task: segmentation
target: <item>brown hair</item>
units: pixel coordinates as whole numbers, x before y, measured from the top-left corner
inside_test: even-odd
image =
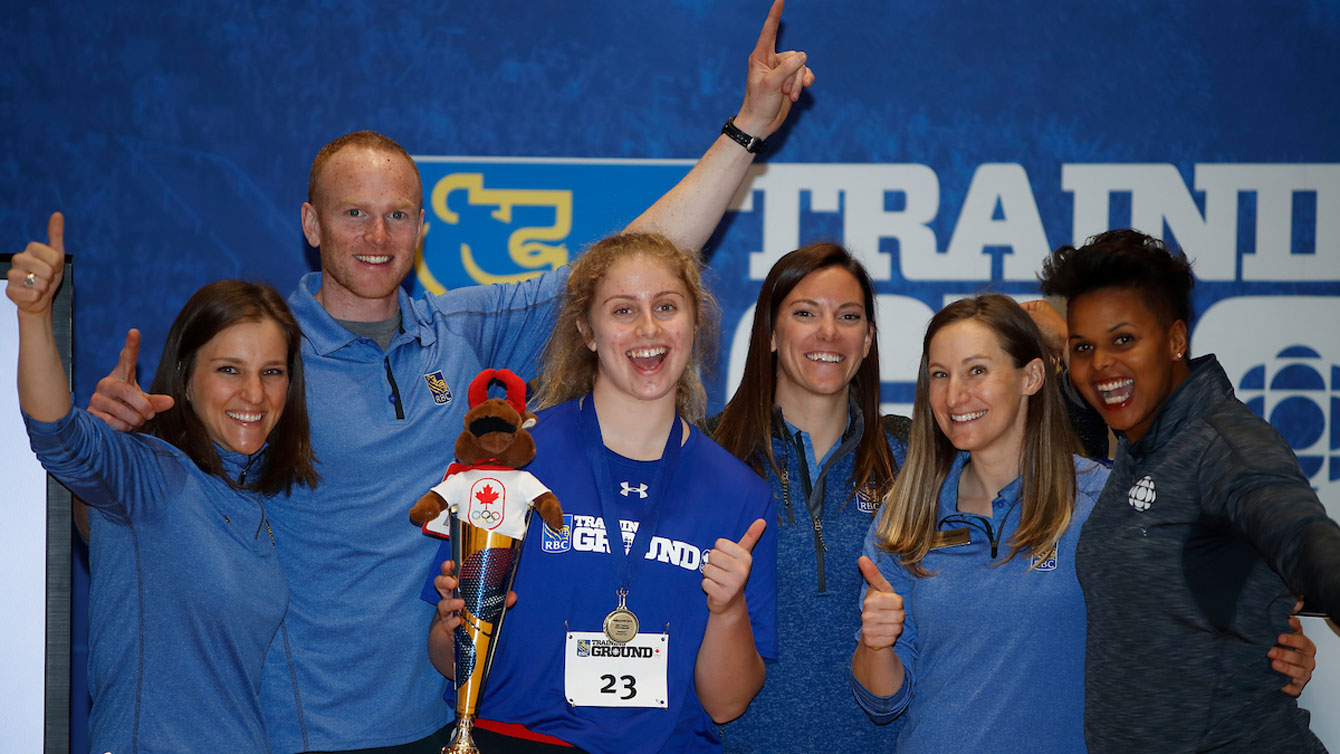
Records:
[[[397,155],[404,158],[415,174],[417,180],[420,184],[420,205],[422,205],[422,186],[421,179],[416,163],[407,151],[392,139],[374,131],[368,130],[360,130],[345,134],[325,145],[318,153],[314,159],[309,172],[309,183],[307,197],[308,202],[315,205],[319,175],[333,156],[345,147],[362,147]]]
[[[881,511],[877,534],[879,547],[901,557],[902,565],[919,577],[931,575],[921,566],[937,531],[939,493],[958,452],[940,429],[929,404],[928,352],[932,340],[945,326],[970,319],[990,328],[1017,369],[1037,359],[1043,360],[1043,386],[1028,399],[1023,445],[1020,450],[1021,490],[1020,524],[1009,542],[1010,550],[1006,563],[1023,550],[1039,556],[1053,549],[1070,524],[1076,490],[1073,455],[1080,449],[1071,429],[1055,372],[1049,367],[1049,350],[1031,317],[1011,298],[998,294],[987,294],[956,301],[935,314],[927,328],[918,375],[907,458]]]
[[[773,265],[763,282],[757,299],[743,376],[737,389],[723,411],[713,439],[762,475],[765,470],[764,462],[780,475],[770,442],[776,385],[777,357],[771,346],[781,304],[794,288],[809,275],[830,267],[839,267],[851,273],[861,287],[866,318],[871,330],[871,347],[852,379],[850,387],[864,416],[864,431],[856,450],[855,465],[850,479],[852,491],[870,485],[883,494],[892,482],[895,472],[895,463],[880,421],[880,387],[878,336],[875,315],[873,286],[865,267],[843,247],[834,243],[814,243],[786,254]]]
[[[652,233],[622,233],[600,240],[583,253],[570,267],[563,305],[542,357],[542,376],[535,400],[538,408],[544,408],[587,394],[594,386],[598,365],[597,355],[589,349],[578,325],[589,317],[596,289],[614,263],[624,258],[640,256],[663,263],[675,273],[684,284],[693,309],[694,325],[693,349],[677,388],[677,409],[682,417],[695,423],[705,411],[706,395],[699,371],[714,346],[718,318],[715,300],[702,283],[700,266],[696,256],[683,250],[661,235]]]
[[[186,453],[203,471],[224,479],[230,484],[270,495],[289,491],[294,483],[314,488],[318,480],[311,443],[305,395],[305,382],[301,354],[301,330],[281,296],[270,285],[225,279],[208,284],[193,294],[179,313],[168,334],[150,392],[172,396],[175,405],[140,427],[140,431],[152,433]],[[266,463],[261,472],[243,486],[228,477],[209,435],[187,400],[187,388],[193,374],[199,349],[228,327],[241,322],[258,322],[268,320],[275,322],[284,338],[287,349],[288,386],[283,413],[269,435]]]

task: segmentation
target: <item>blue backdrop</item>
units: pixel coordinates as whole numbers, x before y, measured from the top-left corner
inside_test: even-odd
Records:
[[[733,366],[731,344],[772,258],[815,236],[843,239],[865,258],[878,280],[888,406],[907,404],[920,327],[944,299],[986,288],[1027,296],[1038,260],[1051,248],[1110,226],[1131,224],[1180,240],[1198,263],[1196,351],[1219,351],[1245,398],[1277,424],[1307,461],[1324,498],[1340,488],[1340,350],[1340,137],[1340,7],[1334,2],[1019,2],[797,1],[786,11],[781,45],[806,50],[819,80],[774,143],[709,252],[724,312],[721,360],[711,385],[713,408],[725,399]],[[74,386],[80,405],[113,364],[128,327],[144,330],[141,376],[151,375],[168,324],[187,296],[204,282],[225,277],[262,278],[286,292],[316,261],[297,222],[311,159],[323,143],[348,130],[372,127],[423,158],[426,200],[441,185],[443,213],[431,207],[419,288],[470,281],[460,244],[470,245],[478,271],[502,276],[530,270],[506,252],[512,232],[558,249],[527,258],[542,265],[629,221],[703,151],[740,102],[745,60],[768,8],[766,2],[510,2],[395,5],[323,2],[98,3],[23,3],[0,16],[0,98],[6,124],[0,136],[0,233],[9,252],[44,236],[48,212],[64,210],[76,281]],[[472,199],[462,177],[479,174],[481,191]],[[489,213],[508,202],[518,207],[509,221]]]

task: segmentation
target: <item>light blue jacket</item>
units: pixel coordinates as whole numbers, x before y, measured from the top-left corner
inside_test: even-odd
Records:
[[[266,668],[262,699],[274,749],[280,754],[312,750],[342,750],[387,746],[418,740],[452,721],[453,713],[442,697],[447,683],[429,661],[424,647],[433,609],[418,599],[422,579],[437,546],[408,521],[408,510],[421,495],[441,480],[463,426],[469,382],[484,368],[509,368],[525,380],[536,375],[539,355],[553,325],[566,276],[565,268],[519,284],[462,288],[414,301],[401,291],[402,328],[385,352],[370,339],[357,337],[333,319],[313,297],[322,284],[319,272],[306,275],[288,302],[304,332],[302,348],[312,440],[322,481],[315,491],[300,489],[269,504],[280,562],[293,588],[286,632],[276,641]]]
[[[933,549],[921,563],[933,576],[917,578],[876,545],[876,524],[867,533],[864,551],[904,600],[906,615],[903,631],[893,648],[905,667],[905,682],[892,697],[876,697],[852,678],[852,686],[862,707],[877,721],[895,719],[902,727],[897,743],[898,754],[955,751],[1026,751],[1038,754],[1074,754],[1083,752],[1085,605],[1075,573],[1074,554],[1079,533],[1107,479],[1109,469],[1091,460],[1075,455],[1077,494],[1071,521],[1052,558],[1035,558],[1024,551],[1005,564],[1020,517],[1019,478],[996,495],[991,518],[958,512],[958,482],[969,454],[960,452],[940,492],[938,530],[967,529],[969,543]]]
[[[123,754],[173,753],[190,751],[261,752],[269,751],[258,699],[263,660],[286,610],[289,593],[264,523],[265,509],[261,494],[234,488],[225,480],[204,472],[180,450],[150,435],[120,433],[76,407],[55,424],[25,418],[32,448],[46,469],[90,506],[89,680],[93,703],[90,719],[90,751]],[[226,473],[234,480],[258,461],[217,448]]]

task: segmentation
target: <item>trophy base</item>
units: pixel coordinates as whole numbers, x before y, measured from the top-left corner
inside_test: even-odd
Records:
[[[473,741],[472,734],[474,716],[462,716],[459,720],[450,745],[443,748],[441,754],[480,754],[479,750]]]

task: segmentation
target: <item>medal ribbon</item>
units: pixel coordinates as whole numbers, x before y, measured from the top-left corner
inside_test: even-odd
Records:
[[[589,459],[593,473],[611,555],[615,557],[614,564],[617,587],[626,594],[638,568],[644,560],[659,521],[662,505],[661,494],[667,482],[674,474],[681,448],[682,424],[676,411],[667,441],[649,488],[650,505],[645,520],[640,522],[631,546],[625,554],[623,535],[614,511],[617,504],[613,497],[612,478],[607,458],[592,395],[588,394],[587,398],[579,406],[579,415]]]

